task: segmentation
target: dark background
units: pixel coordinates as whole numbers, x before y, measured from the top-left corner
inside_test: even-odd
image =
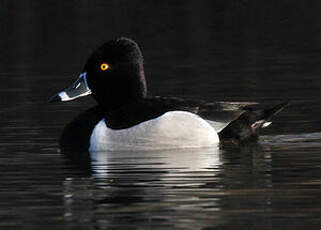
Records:
[[[155,0],[0,0],[0,229],[213,229],[320,229],[321,197],[320,167],[321,137],[320,130],[321,98],[321,1],[285,0],[197,0],[193,1]],[[271,126],[265,130],[257,144],[228,149],[145,152],[103,152],[85,157],[77,153],[73,156],[62,155],[59,151],[58,140],[65,125],[77,115],[96,103],[89,96],[66,104],[49,105],[48,101],[50,97],[76,80],[91,52],[106,41],[119,36],[131,37],[139,43],[144,54],[149,93],[153,95],[170,95],[204,99],[210,101],[254,101],[273,104],[290,99],[291,105],[275,117]]]
[[[287,89],[280,96],[296,96],[298,88],[307,85],[311,87],[310,81],[319,77],[321,70],[320,66],[321,6],[320,1],[285,0],[261,1],[234,0],[226,1],[144,1],[104,0],[34,1],[1,0],[0,5],[1,36],[0,53],[1,72],[11,72],[31,75],[30,81],[33,74],[47,74],[75,75],[79,73],[89,54],[98,46],[109,39],[121,36],[131,37],[139,43],[145,57],[146,71],[152,91],[157,94],[163,92],[154,82],[172,80],[180,83],[185,82],[188,87],[195,81],[208,85],[215,85],[215,79],[226,78],[226,83],[231,78],[238,78],[241,91],[250,84],[257,88],[266,89],[269,83],[277,81],[287,81]],[[182,89],[170,94],[197,94],[191,89]],[[228,93],[235,94],[235,86],[226,89],[225,99],[229,99]],[[249,92],[247,96],[253,96]]]

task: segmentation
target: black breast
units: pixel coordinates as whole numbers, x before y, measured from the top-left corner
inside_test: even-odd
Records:
[[[88,151],[90,143],[90,137],[94,128],[99,121],[103,118],[103,113],[100,107],[96,106],[84,112],[79,115],[70,123],[64,128],[62,135],[60,139],[60,147],[62,151]]]

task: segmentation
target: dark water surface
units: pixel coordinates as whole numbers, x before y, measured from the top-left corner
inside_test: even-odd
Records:
[[[0,134],[0,229],[236,229],[321,229],[321,131],[320,127],[321,99],[321,28],[320,3],[316,1],[108,1],[14,1],[0,1],[1,36],[0,73]],[[75,80],[91,50],[104,41],[117,36],[131,36],[141,44],[145,58],[145,67],[151,94],[182,96],[217,101],[253,101],[275,103],[285,100],[291,100],[292,104],[277,116],[274,123],[264,132],[258,143],[242,147],[147,152],[103,152],[89,155],[84,153],[62,154],[58,152],[58,139],[63,128],[73,117],[96,103],[90,97],[62,105],[50,105],[46,102],[51,96]]]

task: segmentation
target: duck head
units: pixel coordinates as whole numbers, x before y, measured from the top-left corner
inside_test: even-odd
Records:
[[[72,85],[51,98],[50,102],[65,101],[70,101],[80,97],[86,96],[91,94],[96,100],[100,106],[104,107],[105,111],[111,111],[121,107],[129,103],[145,98],[147,93],[143,62],[143,57],[140,48],[133,40],[126,38],[117,38],[119,39],[112,40],[104,44],[92,53],[92,54],[87,61],[82,72],[76,81]]]

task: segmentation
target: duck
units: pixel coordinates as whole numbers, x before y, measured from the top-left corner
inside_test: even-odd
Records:
[[[77,79],[71,86],[61,91],[50,99],[50,102],[65,102],[74,100],[78,98],[90,95],[96,100],[97,105],[83,112],[66,125],[60,138],[59,144],[62,151],[134,151],[191,148],[204,148],[217,146],[227,143],[244,143],[257,140],[260,130],[270,125],[272,117],[284,108],[289,102],[283,102],[269,107],[257,108],[257,103],[243,103],[209,102],[201,100],[172,97],[148,96],[142,51],[136,42],[130,38],[120,37],[106,42],[95,50],[89,57]],[[211,111],[221,114],[219,118],[211,115]],[[222,114],[227,117],[222,119]]]

